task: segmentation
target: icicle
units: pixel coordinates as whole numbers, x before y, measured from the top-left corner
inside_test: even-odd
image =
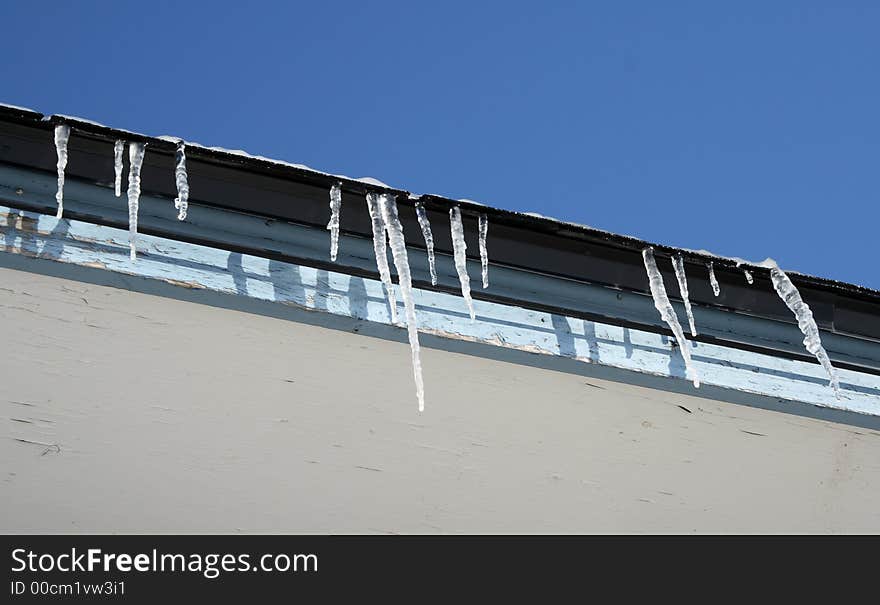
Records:
[[[117,198],[121,196],[123,170],[123,156],[125,144],[124,140],[116,140],[114,147],[114,158],[115,180],[115,194]]]
[[[674,334],[684,360],[687,374],[692,380],[695,388],[699,388],[700,384],[699,377],[691,358],[689,344],[684,335],[683,330],[668,297],[662,277],[657,267],[652,248],[643,249],[643,258],[649,280],[649,284],[655,307]]]
[[[387,229],[379,205],[377,194],[371,192],[366,195],[367,206],[372,222],[374,252],[380,277],[385,289],[391,312],[391,323],[397,323],[396,301],[387,258],[386,233]]]
[[[743,269],[744,275],[748,284],[753,284],[754,280],[752,273],[748,270],[747,269]]]
[[[71,130],[69,125],[60,124],[55,127],[54,134],[54,139],[57,157],[57,185],[56,200],[58,207],[56,217],[60,219],[63,214],[63,194],[65,179],[65,171],[68,160],[68,142]]]
[[[808,351],[815,356],[830,377],[830,385],[834,391],[836,398],[841,398],[839,380],[836,369],[832,365],[827,353],[821,343],[819,330],[809,306],[803,301],[797,289],[788,277],[776,264],[772,262],[770,270],[771,278],[775,290],[795,316],[799,327],[804,336],[803,344]]]
[[[479,214],[479,246],[481,259],[482,277],[482,288],[488,288],[489,283],[488,278],[488,259],[487,244],[488,218],[486,214]]]
[[[140,174],[145,152],[145,144],[132,142],[129,145],[129,156],[130,162],[128,182],[129,229],[130,257],[132,261],[136,260],[136,246],[139,197],[141,192],[140,181]]]
[[[178,210],[178,220],[183,221],[187,217],[189,192],[188,177],[186,167],[185,143],[180,141],[177,147],[176,154],[175,177],[178,195],[174,200],[175,206]]]
[[[682,256],[678,255],[672,257],[672,262],[682,299],[686,312],[692,336],[697,336],[691,303],[689,299],[689,295],[686,275]]]
[[[408,335],[411,350],[413,370],[419,407],[419,411],[424,411],[424,390],[420,357],[420,350],[411,275],[402,226],[399,219],[395,196],[383,192],[378,198],[379,207],[388,235],[394,263],[397,271],[400,290],[404,305]]]
[[[340,214],[342,201],[341,192],[341,183],[337,183],[331,187],[330,194],[330,203],[331,216],[327,225],[327,229],[330,230],[331,239],[330,256],[331,261],[335,262],[337,257],[338,251],[339,232],[340,224]]]
[[[436,286],[438,282],[435,264],[434,243],[430,224],[424,206],[421,201],[415,201],[415,207],[416,215],[421,228],[427,251],[431,281],[432,285]]]
[[[713,263],[710,261],[708,264],[709,279],[711,287],[713,291],[714,296],[717,297],[720,295],[720,287],[715,275]]]
[[[454,256],[454,262],[460,280],[462,295],[466,302],[471,320],[475,321],[475,312],[471,295],[470,282],[467,270],[466,257],[466,246],[460,210],[459,206],[455,206],[450,209],[450,222]]]

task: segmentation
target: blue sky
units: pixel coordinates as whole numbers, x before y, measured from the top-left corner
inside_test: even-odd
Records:
[[[356,177],[369,175],[411,191],[469,198],[503,208],[536,212],[669,244],[758,260],[772,255],[786,268],[880,288],[874,245],[880,198],[880,2],[565,2],[553,3],[483,2],[297,2],[110,2],[3,2],[4,57],[0,64],[0,100],[49,113],[73,114],[118,127],[250,151]]]

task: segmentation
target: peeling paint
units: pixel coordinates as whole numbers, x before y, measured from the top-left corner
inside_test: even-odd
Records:
[[[127,231],[0,207],[0,240],[6,252],[158,280],[187,289],[202,289],[391,326],[389,312],[380,281],[163,238],[142,235],[143,253],[136,264],[129,261]],[[456,295],[417,289],[414,293],[419,330],[430,335],[542,355],[559,357],[652,375],[684,379],[684,367],[679,353],[667,338],[659,334],[488,302],[474,301],[480,321],[471,323]],[[821,368],[813,363],[770,356],[706,343],[694,343],[693,360],[707,384],[756,394],[880,416],[880,376],[847,370],[840,371],[844,397],[839,403],[830,397]]]

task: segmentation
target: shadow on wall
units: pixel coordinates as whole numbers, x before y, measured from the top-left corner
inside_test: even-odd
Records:
[[[329,282],[329,273],[322,269],[317,269],[315,284],[305,284],[300,267],[273,260],[268,261],[268,276],[254,273],[248,273],[244,270],[242,254],[233,252],[228,255],[226,269],[232,278],[236,295],[251,296],[248,286],[249,281],[254,280],[271,283],[272,289],[272,298],[276,300],[292,301],[314,310],[327,310],[329,298],[334,298],[347,301],[349,313],[357,319],[366,319],[368,298],[364,278],[350,276],[347,291],[334,290]]]
[[[37,258],[55,260],[60,259],[64,251],[64,242],[70,227],[69,220],[60,220],[48,235],[38,237],[36,231],[36,221],[25,214],[23,210],[9,211],[2,216],[6,224],[2,229],[3,251],[11,251],[16,248],[37,250]]]

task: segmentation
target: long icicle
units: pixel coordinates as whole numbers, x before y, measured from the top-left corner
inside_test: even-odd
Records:
[[[136,253],[139,199],[141,191],[140,180],[140,174],[145,152],[145,143],[130,142],[129,145],[129,156],[130,162],[127,193],[129,209],[129,235],[130,257],[132,261],[136,261]]]
[[[797,320],[799,328],[804,335],[803,343],[806,349],[816,357],[829,376],[831,386],[838,400],[841,396],[838,374],[821,342],[819,330],[809,306],[803,300],[799,292],[788,276],[773,262],[770,267],[771,280],[777,293],[794,315]]]
[[[330,231],[331,240],[330,251],[330,258],[332,262],[336,262],[338,251],[339,234],[340,224],[340,216],[342,200],[341,187],[341,183],[332,185],[329,196],[330,200],[329,203],[331,214],[329,221],[326,228]]]
[[[114,160],[115,182],[115,196],[120,198],[122,189],[123,165],[123,157],[125,146],[125,141],[121,140],[116,140],[114,146]]]
[[[438,282],[435,263],[434,243],[430,223],[426,213],[426,209],[421,201],[415,201],[415,211],[423,236],[426,245],[431,281],[432,285],[436,286]]]
[[[480,214],[478,226],[479,228],[479,247],[481,260],[482,288],[488,288],[489,283],[488,272],[488,257],[487,244],[488,218],[486,214]]]
[[[384,192],[379,197],[379,205],[384,222],[387,229],[393,260],[397,271],[399,286],[404,305],[409,342],[411,347],[412,364],[418,402],[420,412],[424,410],[424,389],[420,356],[420,349],[411,274],[402,226],[399,219],[395,196]]]
[[[374,252],[380,277],[385,289],[387,299],[389,304],[392,323],[397,323],[396,300],[387,257],[386,226],[379,205],[377,193],[367,192],[366,199],[369,213],[371,218],[373,237]]]
[[[181,141],[177,145],[175,168],[175,179],[178,194],[174,201],[175,206],[178,210],[178,220],[183,221],[187,217],[189,192],[188,177],[186,166],[185,143]]]
[[[466,253],[466,246],[460,210],[459,206],[455,206],[450,209],[450,224],[454,256],[454,262],[460,281],[462,295],[466,303],[471,320],[475,321],[475,311],[471,295],[470,280],[467,270]]]
[[[689,344],[685,337],[684,333],[667,294],[663,280],[656,263],[653,253],[653,249],[649,247],[643,250],[643,258],[649,280],[650,289],[655,306],[662,318],[673,332],[685,363],[686,372],[693,383],[695,388],[699,388],[700,384],[699,376],[693,364],[690,353]]]
[[[56,218],[62,218],[63,212],[63,195],[65,180],[65,171],[68,160],[68,142],[71,130],[69,125],[59,124],[54,128],[54,137],[57,159],[57,185],[56,200],[58,208]]]
[[[689,294],[683,257],[680,254],[672,257],[673,266],[688,320],[690,329],[692,336],[696,337],[697,335],[691,303],[689,299]]]

